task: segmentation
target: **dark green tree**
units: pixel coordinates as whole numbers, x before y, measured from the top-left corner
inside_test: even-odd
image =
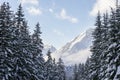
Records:
[[[117,76],[116,73],[117,75],[118,68],[120,65],[120,61],[119,63],[120,57],[120,6],[119,6],[115,9],[113,9],[110,17],[110,22],[109,20],[110,23],[109,30],[108,34],[109,32],[108,37],[109,37],[108,44],[109,46],[107,51],[108,55],[107,53],[108,66],[111,68],[108,70],[107,71],[107,76],[106,74],[107,78],[107,79],[111,79],[112,80],[116,78],[115,76]]]
[[[66,80],[66,79],[65,66],[61,58],[59,58],[59,60],[57,64],[58,66],[57,65],[58,69],[59,80]]]
[[[53,76],[52,80],[59,80],[58,68],[56,63],[54,58],[53,61],[53,65],[52,74],[52,78]]]
[[[44,80],[53,80],[53,75],[52,77],[53,71],[53,60],[52,59],[50,50],[49,49],[47,54],[48,58],[45,64],[45,68],[46,74],[45,75],[46,79]]]
[[[35,69],[33,65],[33,60],[32,62],[33,55],[31,51],[32,44],[31,43],[31,39],[29,34],[27,22],[25,20],[23,10],[21,4],[20,4],[18,8],[18,12],[17,10],[15,17],[14,18],[14,24],[16,28],[15,32],[17,44],[14,46],[15,52],[14,50],[15,54],[15,59],[14,66],[15,64],[14,68],[15,67],[14,72],[16,75],[14,76],[18,79],[23,80],[31,79],[29,80],[37,79],[37,78],[34,71],[35,71]]]
[[[5,1],[0,7],[0,79],[3,80],[10,80],[14,79],[13,76],[14,78],[13,74],[14,76],[13,72],[14,66],[13,62],[14,64],[13,58],[14,58],[13,54],[14,54],[12,51],[13,48],[10,46],[14,45],[14,35],[12,34],[13,28],[13,23],[12,18],[13,20],[13,14],[11,10],[10,9],[9,3],[5,3]]]
[[[44,65],[45,61],[42,54],[43,45],[41,37],[40,39],[41,35],[40,26],[38,22],[35,28],[34,32],[32,36],[32,46],[33,44],[32,49],[33,57],[34,65],[36,69],[36,71],[35,71],[40,80],[45,80],[44,76],[45,72],[45,66]]]
[[[91,66],[90,58],[88,58],[85,64],[85,65],[84,69],[85,67],[84,72],[85,77],[84,80],[91,80],[91,77],[89,76],[90,64]]]
[[[73,75],[73,80],[78,80],[78,76],[79,76],[78,72],[78,68],[77,64],[75,64],[73,72],[74,72]]]
[[[91,59],[90,63],[91,61],[89,73],[91,79],[92,78],[94,80],[99,80],[99,77],[98,77],[100,73],[100,69],[99,71],[100,67],[100,63],[99,65],[100,61],[100,57],[99,56],[101,55],[102,49],[101,51],[101,46],[102,32],[103,34],[102,29],[102,24],[100,12],[98,12],[98,16],[97,17],[95,27],[96,25],[96,27],[93,33],[93,44],[91,49],[92,55],[90,61]]]
[[[100,44],[102,52],[100,56],[101,63],[100,61],[100,64],[101,65],[100,70],[99,79],[104,80],[105,79],[106,71],[107,67],[108,69],[108,63],[106,59],[107,51],[109,45],[108,44],[108,40],[109,40],[108,36],[108,32],[109,26],[108,28],[109,22],[108,13],[107,12],[103,15],[103,19],[102,24],[103,25],[102,30],[103,34],[102,32],[101,45]]]

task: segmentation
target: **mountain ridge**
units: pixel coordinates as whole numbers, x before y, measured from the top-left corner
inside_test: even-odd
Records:
[[[89,29],[79,35],[73,39],[69,42],[64,45],[63,47],[58,50],[56,50],[56,51],[52,53],[52,56],[57,59],[60,57],[62,58],[65,63],[66,64],[70,65],[80,63],[84,63],[89,56],[91,55],[90,51],[90,47],[92,43],[92,33],[94,29],[90,28],[92,29]],[[76,59],[80,58],[79,61]],[[82,60],[83,58],[83,62]]]

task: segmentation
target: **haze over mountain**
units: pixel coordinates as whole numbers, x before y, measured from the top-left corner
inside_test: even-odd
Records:
[[[52,56],[57,59],[60,57],[61,57],[66,65],[71,65],[77,63],[75,64],[79,63],[83,63],[87,61],[85,60],[91,55],[90,51],[90,47],[92,43],[92,35],[93,29],[88,29],[88,30],[79,35],[74,39],[69,42],[61,48],[60,49],[55,51],[55,52],[52,53]]]
[[[49,49],[52,53],[55,52],[57,49],[52,45],[44,45],[44,48],[42,52],[44,56],[45,55],[46,55]]]

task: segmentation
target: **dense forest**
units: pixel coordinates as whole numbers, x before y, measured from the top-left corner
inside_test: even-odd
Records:
[[[26,21],[24,13],[21,3],[19,6],[16,12],[12,11],[10,6],[9,3],[4,3],[0,5],[0,80],[120,80],[120,6],[116,6],[116,8],[115,9],[111,8],[111,12],[110,13],[106,12],[106,13],[102,15],[99,11],[96,20],[95,25],[96,27],[93,33],[93,43],[91,47],[91,50],[92,54],[90,58],[88,58],[85,64],[81,64],[81,62],[78,66],[77,63],[73,68],[73,73],[71,77],[66,77],[67,73],[66,72],[66,67],[63,60],[60,57],[57,63],[54,58],[52,58],[50,49],[47,53],[48,59],[45,61],[43,57],[42,51],[44,46],[41,37],[40,24],[38,23],[36,24],[34,32],[31,36],[28,29],[27,19]]]
[[[65,76],[64,65],[61,59],[59,59],[59,63],[58,61],[56,64],[55,59],[52,59],[50,50],[47,54],[49,60],[45,61],[42,55],[42,51],[43,47],[42,39],[40,37],[41,33],[40,28],[40,26],[38,22],[32,35],[29,34],[27,22],[24,17],[24,15],[23,10],[21,5],[19,5],[18,10],[15,14],[10,9],[9,3],[3,3],[0,7],[0,80],[64,80]]]
[[[99,11],[98,13],[95,25],[96,27],[93,33],[93,43],[91,47],[91,50],[92,54],[90,58],[86,61],[86,63],[81,65],[81,64],[77,66],[75,64],[74,76],[74,80],[120,80],[120,5],[119,7],[117,4],[116,9],[111,8],[111,12],[109,13],[106,12],[105,14],[101,15]]]

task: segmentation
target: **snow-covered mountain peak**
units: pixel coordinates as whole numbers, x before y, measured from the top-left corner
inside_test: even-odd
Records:
[[[47,45],[49,44],[45,45],[44,44],[44,49],[48,49],[49,48],[53,49],[55,52],[56,48],[52,45]]]
[[[82,62],[82,63],[86,61],[86,60],[90,55],[90,50],[89,52],[90,48],[90,47],[92,43],[92,35],[93,29],[88,29],[88,30],[82,33],[76,37],[76,38],[69,42],[64,46],[58,50],[56,51],[52,54],[54,56],[52,57],[59,58],[59,57],[63,58],[63,59],[66,65],[67,64],[73,64]]]
[[[71,43],[70,50],[74,45],[75,44],[81,41],[86,35],[87,34],[83,33],[79,35],[74,39],[74,40],[69,43]]]

